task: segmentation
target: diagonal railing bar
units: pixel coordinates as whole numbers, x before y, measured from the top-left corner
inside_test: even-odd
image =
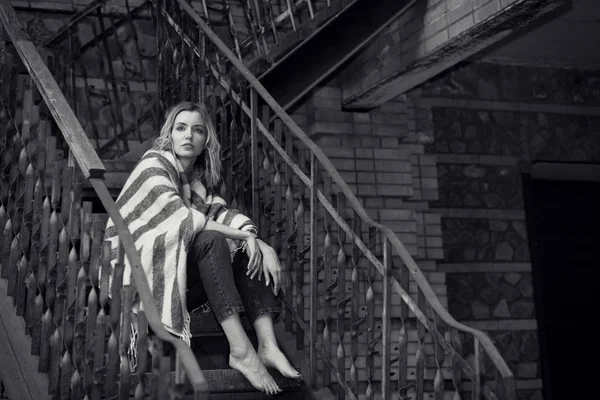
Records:
[[[117,144],[119,140],[126,140],[130,133],[134,132],[140,126],[146,122],[155,120],[153,110],[149,109],[142,114],[139,118],[135,118],[137,120],[122,131],[118,133],[116,137],[110,139],[102,145],[97,147],[97,152],[101,155],[105,153],[109,149]]]
[[[83,9],[69,18],[68,22],[62,27],[50,38],[46,41],[45,46],[50,47],[54,45],[58,42],[62,40],[67,33],[76,25],[81,21],[87,17],[92,13],[103,6],[108,0],[95,0]]]
[[[12,7],[9,0],[1,0],[0,5],[0,18],[21,60],[38,88],[43,87],[39,91],[66,140],[72,148],[73,154],[86,178],[95,178],[102,179],[105,171],[104,167],[71,108],[67,106],[67,100],[61,91],[52,74],[48,69],[33,43],[21,25],[16,13]]]
[[[81,45],[81,49],[80,56],[84,53],[91,48],[97,46],[101,42],[115,33],[118,29],[120,27],[127,23],[127,20],[136,16],[146,9],[152,10],[152,0],[148,0],[132,9],[129,9],[130,6],[127,2],[127,15],[120,19],[116,21],[114,25],[109,26],[105,31],[100,32],[94,37],[87,42]],[[98,15],[99,18],[104,16],[102,15]]]
[[[203,374],[191,349],[182,341],[167,332],[161,322],[145,275],[141,266],[141,260],[130,232],[103,180],[105,168],[76,117],[36,48],[23,28],[9,0],[0,0],[0,19],[17,52],[58,126],[84,177],[88,179],[108,214],[114,223],[126,255],[131,265],[133,280],[144,308],[148,323],[154,334],[161,340],[173,346],[196,394],[206,392],[207,384]]]
[[[440,302],[423,273],[396,234],[387,227],[372,220],[331,162],[323,152],[299,127],[266,90],[256,78],[210,28],[185,0],[176,0],[181,10],[198,25],[204,35],[232,65],[233,69],[247,81],[249,85],[275,114],[290,134],[310,150],[335,184],[348,201],[350,208],[369,226],[378,230],[384,240],[389,241],[391,247],[400,257],[406,269],[419,288],[426,303],[439,317],[450,328],[473,336],[493,363],[503,380],[507,398],[513,399],[515,395],[514,377],[508,366],[490,339],[485,333],[460,323],[449,314]],[[217,81],[234,101],[239,104],[246,115],[252,116],[252,110],[245,105],[241,98],[227,81],[205,56],[204,59],[191,39],[186,35],[163,7],[158,11],[188,44],[198,56],[205,61],[211,74],[216,76]],[[381,263],[333,207],[319,189],[318,195],[319,201],[333,218],[343,231],[347,233],[381,275],[389,275],[386,271],[390,266]],[[403,299],[420,323],[436,337],[437,342],[452,354],[456,354],[451,346],[421,310],[419,306],[409,295],[396,278],[390,276],[391,289]],[[257,128],[272,146],[282,161],[292,168],[294,172],[305,185],[310,186],[312,181],[291,158],[280,145],[261,121],[257,121]],[[472,377],[476,374],[464,359],[460,363],[465,373]]]

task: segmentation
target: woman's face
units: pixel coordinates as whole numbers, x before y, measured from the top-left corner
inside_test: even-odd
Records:
[[[207,139],[207,131],[200,113],[196,111],[182,111],[176,116],[171,135],[174,152],[181,159],[185,159],[189,160],[194,159],[200,155],[204,150]]]

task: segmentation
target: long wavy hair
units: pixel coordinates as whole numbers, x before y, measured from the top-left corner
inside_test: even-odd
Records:
[[[153,145],[153,149],[167,151],[171,151],[176,157],[172,144],[172,139],[171,135],[176,118],[181,111],[195,111],[199,113],[204,124],[207,134],[207,138],[204,151],[197,157],[192,168],[188,173],[189,180],[200,179],[207,187],[207,189],[217,189],[221,180],[222,166],[220,157],[221,147],[218,141],[216,131],[210,114],[204,104],[185,101],[177,104],[168,109],[165,116],[165,121],[160,131],[160,135],[155,141]]]

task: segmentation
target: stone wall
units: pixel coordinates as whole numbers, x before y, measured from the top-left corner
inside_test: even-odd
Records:
[[[518,379],[519,397],[523,399],[542,399],[542,381],[528,239],[526,227],[521,174],[529,172],[534,161],[561,161],[600,162],[600,114],[596,108],[600,101],[600,72],[476,63],[461,66],[421,88],[432,106],[434,140],[426,148],[426,153],[437,156],[439,195],[431,208],[442,215],[443,250],[444,258],[438,264],[438,270],[446,273],[449,312],[457,319],[489,333]]]

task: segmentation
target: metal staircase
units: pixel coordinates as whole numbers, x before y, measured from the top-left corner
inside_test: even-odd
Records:
[[[279,341],[306,378],[306,386],[290,385],[286,388],[302,398],[317,392],[342,399],[421,398],[427,393],[440,400],[446,396],[516,400],[514,376],[487,335],[455,321],[441,305],[427,280],[400,240],[390,229],[373,221],[320,148],[295,123],[235,53],[243,50],[244,39],[229,47],[194,7],[184,0],[156,1],[155,25],[158,31],[158,73],[152,115],[161,115],[166,105],[185,99],[199,99],[211,107],[221,142],[226,179],[222,190],[232,206],[252,216],[262,235],[277,250],[285,269],[283,321],[276,328]],[[130,234],[113,201],[131,164],[120,161],[102,162],[75,112],[79,103],[74,92],[75,69],[60,59],[49,62],[63,86],[62,91],[6,0],[0,3],[0,18],[8,36],[0,50],[1,79],[0,156],[3,179],[0,188],[1,270],[16,316],[23,319],[23,334],[31,339],[31,351],[22,358],[33,355],[47,381],[47,392],[51,397],[99,399],[104,398],[200,398],[209,393],[237,393],[249,389],[231,372],[215,371],[209,361],[168,334],[161,325]],[[123,269],[112,268],[113,292],[108,300],[108,272],[97,278],[99,264],[109,265],[102,241],[103,223],[108,214],[115,222],[121,242],[120,258],[126,257],[139,268],[133,268],[133,285],[119,290]],[[125,328],[133,317],[130,304],[136,292],[145,306],[138,323],[150,325],[150,335],[139,339],[140,364],[133,374],[124,353],[130,343]],[[18,75],[14,66],[20,58],[29,74]],[[409,338],[416,338],[416,355],[409,356]],[[69,32],[72,55],[81,49]],[[121,140],[118,129],[113,131],[116,146]],[[20,373],[32,377],[36,372],[24,368]],[[409,294],[409,285],[417,287],[416,296]],[[214,386],[225,381],[230,387]]]

